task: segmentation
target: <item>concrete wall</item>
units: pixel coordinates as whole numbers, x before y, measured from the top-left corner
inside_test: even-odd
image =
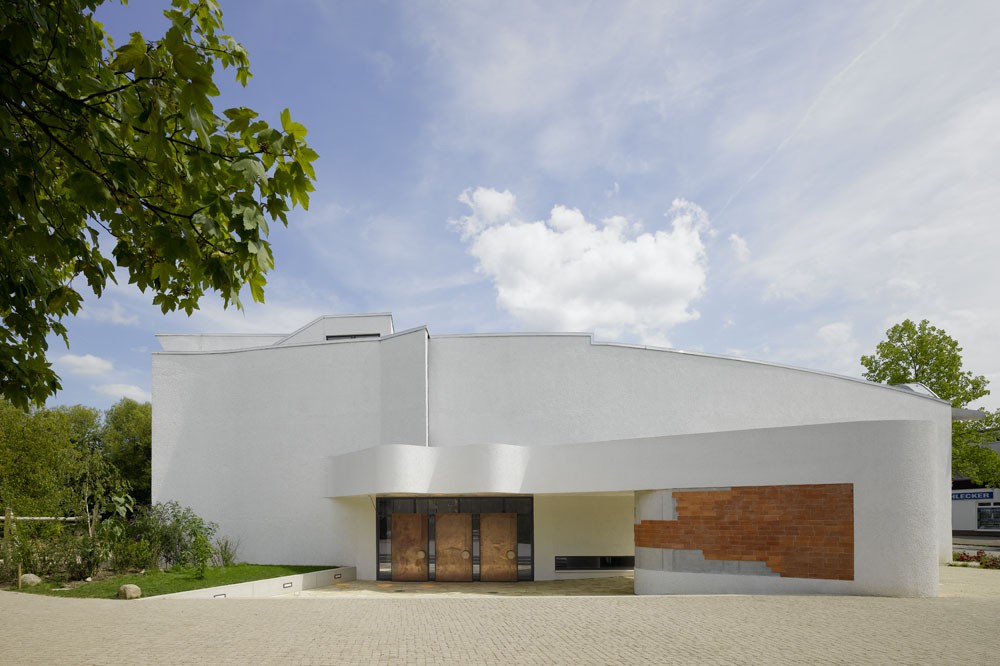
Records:
[[[806,484],[849,484],[853,485],[854,580],[820,580],[656,571],[636,567],[636,590],[640,593],[675,593],[748,592],[797,593],[827,592],[897,596],[934,596],[937,591],[942,498],[933,492],[940,472],[937,424],[926,421],[860,421],[854,422],[560,445],[525,447],[490,445],[458,447],[382,446],[344,454],[331,460],[329,495],[361,495],[391,492],[442,495],[476,492],[545,495],[653,490]],[[543,515],[536,527],[536,540],[556,521]],[[556,554],[550,546],[541,546],[535,560],[539,563]],[[544,498],[535,510],[547,511]],[[586,539],[585,524],[576,532]]]
[[[936,420],[950,433],[950,407],[946,403],[859,380],[767,364],[678,352],[611,345],[591,345],[589,336],[574,335],[432,336],[429,353],[431,446],[456,446],[487,443],[546,445],[679,434],[865,420],[906,419]]]
[[[156,337],[163,350],[170,352],[234,350],[269,346],[281,340],[287,336],[281,335],[255,334],[239,335],[183,334],[157,334]]]
[[[921,540],[933,529],[941,553],[950,554],[949,456],[950,410],[946,404],[916,395],[838,377],[749,362],[664,351],[591,344],[588,336],[463,336],[428,339],[424,328],[371,340],[297,344],[346,329],[325,317],[273,346],[224,352],[166,352],[153,354],[153,496],[155,501],[179,500],[243,541],[243,558],[258,562],[357,565],[360,578],[374,577],[374,513],[370,497],[378,493],[470,494],[487,492],[548,495],[697,487],[807,483],[854,483],[865,508],[882,500],[865,485],[866,475],[889,477],[900,487],[912,488],[913,497],[891,489],[884,497],[912,499],[921,523],[900,514]],[[874,586],[863,575],[850,590],[864,593],[912,587]],[[541,500],[542,525],[560,512]],[[902,464],[915,450],[925,456],[917,465]],[[917,556],[924,577],[926,549],[921,541]],[[588,537],[581,531],[566,543],[583,546]],[[359,317],[353,321],[366,330],[372,322]],[[392,325],[376,316],[376,325]],[[883,555],[898,563],[895,552]]]
[[[277,344],[282,345],[292,345],[325,342],[328,336],[373,335],[384,337],[393,334],[393,326],[391,314],[386,313],[369,314],[326,316],[317,319],[281,339]]]
[[[150,597],[142,597],[143,600],[158,599],[227,599],[250,598],[270,598],[333,585],[337,583],[357,580],[355,567],[341,567],[312,572],[221,586],[212,587]]]
[[[632,523],[634,498],[632,493],[610,494],[534,495],[534,571],[536,580],[547,580],[595,577],[605,575],[621,575],[620,571],[602,573],[593,571],[577,572],[555,570],[555,556],[630,556],[634,554],[634,545]]]
[[[534,446],[731,430],[890,419],[931,421],[938,446],[931,452],[936,470],[932,492],[938,501],[937,534],[941,561],[950,560],[951,534],[947,495],[950,484],[950,406],[945,402],[859,380],[756,362],[671,351],[611,345],[593,345],[586,335],[510,335],[502,336],[448,336],[431,338],[429,356],[429,411],[430,445],[445,447],[498,442]]]
[[[427,332],[419,330],[380,340],[326,343],[211,353],[159,353],[153,355],[153,501],[177,500],[220,526],[222,533],[241,538],[243,559],[261,563],[324,564],[354,565],[364,544],[355,542],[354,525],[361,509],[329,500],[326,461],[331,455],[377,446],[384,441],[426,444],[426,380],[422,358]]]

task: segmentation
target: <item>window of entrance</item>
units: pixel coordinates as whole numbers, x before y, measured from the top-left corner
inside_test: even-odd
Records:
[[[377,576],[378,580],[459,582],[470,581],[512,581],[533,580],[533,498],[529,496],[492,496],[488,497],[377,497],[376,502],[377,540]]]

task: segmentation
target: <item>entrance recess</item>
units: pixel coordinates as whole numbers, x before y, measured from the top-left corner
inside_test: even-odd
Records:
[[[436,516],[435,538],[436,542],[436,565],[435,580],[451,582],[469,582],[473,580],[473,534],[471,513],[443,513]]]
[[[397,514],[393,516],[392,545],[392,581],[428,581],[428,575],[428,518],[426,514]]]
[[[513,582],[517,580],[517,513],[482,513],[480,519],[481,581],[500,582]]]
[[[532,580],[534,572],[534,534],[533,497],[521,495],[485,495],[481,496],[421,496],[379,497],[375,499],[377,571],[377,580],[470,582],[479,581],[511,582]]]

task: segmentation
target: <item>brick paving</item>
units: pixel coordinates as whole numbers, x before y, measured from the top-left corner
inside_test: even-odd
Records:
[[[1000,640],[995,621],[1000,610],[1000,572],[943,567],[940,599],[899,599],[866,597],[772,596],[580,597],[558,596],[499,597],[488,594],[459,596],[412,594],[366,598],[355,592],[294,598],[210,600],[154,599],[143,602],[61,599],[0,591],[0,664],[603,664],[895,664],[996,663]]]

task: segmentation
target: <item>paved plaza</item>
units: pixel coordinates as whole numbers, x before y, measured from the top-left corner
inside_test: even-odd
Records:
[[[694,596],[636,597],[604,592],[604,596],[501,596],[486,586],[466,585],[477,592],[424,593],[418,588],[363,586],[336,588],[271,599],[114,601],[62,599],[0,591],[0,616],[4,639],[0,645],[0,664],[744,664],[994,664],[1000,651],[1000,571],[942,567],[942,597],[931,599],[798,596]]]

